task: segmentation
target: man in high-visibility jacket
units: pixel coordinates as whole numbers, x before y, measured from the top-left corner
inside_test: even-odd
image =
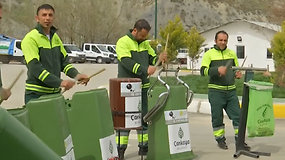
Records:
[[[55,10],[50,4],[44,4],[38,7],[37,12],[36,19],[38,23],[36,27],[26,35],[22,41],[21,45],[22,49],[27,65],[28,70],[25,91],[25,104],[32,99],[39,98],[41,95],[59,93],[61,87],[67,90],[71,88],[76,84],[73,80],[62,80],[60,77],[61,72],[63,72],[68,76],[77,80],[81,83],[86,85],[89,80],[88,76],[84,74],[81,74],[69,63],[67,54],[63,46],[62,42],[57,34],[55,33],[57,29],[53,25],[54,16]]]
[[[0,69],[0,105],[3,100],[7,100],[10,96],[11,95],[11,91],[8,89],[2,88],[1,72],[1,71]],[[2,19],[2,5],[0,2],[0,19]]]
[[[142,81],[142,118],[147,112],[148,105],[147,96],[147,91],[150,85],[148,76],[153,74],[156,69],[155,65],[158,59],[154,51],[151,47],[149,43],[146,39],[151,28],[148,22],[143,19],[139,19],[135,24],[133,29],[131,29],[129,33],[118,40],[116,46],[116,50],[119,62],[118,65],[118,77],[121,78],[125,77],[134,78],[140,78]],[[139,147],[139,155],[146,155],[148,150],[148,143],[147,124],[143,122],[142,126],[143,130],[137,130],[138,135]],[[120,159],[124,159],[124,153],[127,147],[128,143],[128,138],[130,130],[120,130],[120,146],[118,146],[118,150]],[[162,62],[167,60],[167,54],[162,52],[159,56],[160,61]],[[117,138],[116,136],[117,143],[119,143],[118,132],[117,130]]]
[[[231,120],[234,128],[236,141],[237,140],[239,123],[240,114],[240,110],[238,98],[236,94],[235,78],[241,78],[243,74],[239,71],[234,72],[231,68],[233,66],[238,66],[238,62],[237,57],[235,52],[227,48],[228,34],[224,31],[218,31],[215,36],[215,41],[216,45],[211,49],[206,52],[203,57],[200,71],[202,76],[209,76],[208,93],[208,97],[211,107],[212,124],[214,136],[217,142],[219,147],[223,149],[229,149],[226,143],[225,132],[225,126],[223,122],[223,108]]]

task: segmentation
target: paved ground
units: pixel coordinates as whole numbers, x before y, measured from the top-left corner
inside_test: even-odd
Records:
[[[234,159],[233,155],[235,152],[234,138],[234,134],[231,122],[227,117],[225,117],[226,133],[227,143],[230,149],[226,150],[222,150],[218,148],[212,134],[212,130],[210,122],[210,115],[205,114],[193,113],[189,113],[190,137],[191,137],[193,153],[197,156],[194,160],[227,160]],[[275,135],[268,137],[250,138],[246,137],[246,142],[252,147],[252,151],[267,152],[271,153],[271,157],[260,156],[259,160],[284,160],[285,156],[285,124],[285,119],[276,119]],[[125,159],[128,160],[139,160],[142,158],[137,155],[137,143],[135,131],[132,131],[131,133],[129,145],[126,152]],[[237,159],[241,160],[245,160],[256,159],[242,155]]]
[[[229,150],[225,151],[218,148],[214,140],[210,123],[210,115],[206,114],[193,113],[189,113],[189,121],[192,144],[192,148],[197,160],[209,160],[213,159],[222,160],[228,160],[233,159],[233,155],[235,151],[233,132],[231,123],[226,117],[225,119],[227,140],[229,146]],[[285,144],[285,119],[276,119],[276,124],[275,135],[271,137],[257,138],[246,138],[247,143],[251,146],[253,150],[272,153],[272,157],[260,157],[261,160],[284,160],[285,156],[285,148],[283,147]],[[108,88],[109,79],[117,77],[117,65],[101,64],[75,64],[79,71],[90,75],[98,71],[103,68],[106,68],[106,71],[91,79],[90,83],[86,86],[82,86],[78,85],[64,93],[65,98],[71,98],[74,92],[88,90],[100,87],[104,87]],[[16,108],[24,106],[24,90],[26,75],[23,74],[12,90],[12,95],[8,101],[2,103],[1,106],[5,108]],[[13,64],[1,65],[2,79],[4,86],[9,86],[11,82],[22,69],[26,70],[25,65]],[[137,154],[137,142],[135,132],[131,133],[129,146],[126,152],[126,160],[137,160],[142,159]],[[243,155],[237,159],[243,160],[252,159]],[[64,80],[68,77],[63,76]],[[181,73],[185,75],[189,73]]]

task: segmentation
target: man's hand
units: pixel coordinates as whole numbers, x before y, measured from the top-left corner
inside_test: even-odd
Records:
[[[239,79],[242,78],[242,72],[240,71],[236,71],[235,76],[235,78]]]
[[[11,91],[9,89],[1,88],[0,89],[0,95],[1,99],[0,97],[1,101],[3,100],[7,100],[11,95]]]
[[[156,69],[156,67],[154,66],[149,66],[148,69],[148,74],[149,76],[155,73]]]
[[[78,84],[88,85],[86,84],[88,83],[90,79],[89,76],[88,76],[85,74],[77,74],[76,78],[75,78],[78,82]]]
[[[167,52],[165,51],[161,53],[160,52],[159,59],[161,62],[166,62],[167,60]]]
[[[218,71],[220,75],[221,76],[222,76],[226,75],[227,69],[227,67],[225,66],[220,66],[219,68],[218,66]]]
[[[68,90],[74,86],[75,84],[75,82],[71,80],[64,80],[60,83],[62,84],[59,86],[64,88],[64,91]]]

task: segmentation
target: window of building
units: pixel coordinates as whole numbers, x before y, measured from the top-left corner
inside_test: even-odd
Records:
[[[269,48],[267,48],[267,59],[272,59],[273,58],[273,54],[269,51]]]
[[[236,46],[236,50],[237,58],[242,59],[245,57],[245,46]]]

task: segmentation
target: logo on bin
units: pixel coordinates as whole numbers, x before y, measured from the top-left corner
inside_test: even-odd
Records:
[[[112,155],[113,153],[113,149],[114,149],[113,145],[111,141],[109,141],[109,150]]]
[[[183,138],[184,134],[184,133],[181,127],[180,127],[178,132],[178,136],[181,140]]]
[[[264,118],[267,117],[268,109],[271,109],[271,106],[268,104],[264,104],[256,109],[258,110],[256,111],[262,112],[262,115]]]
[[[132,83],[131,85],[130,83],[126,85],[126,88],[132,92],[134,92],[134,90],[132,88]]]

